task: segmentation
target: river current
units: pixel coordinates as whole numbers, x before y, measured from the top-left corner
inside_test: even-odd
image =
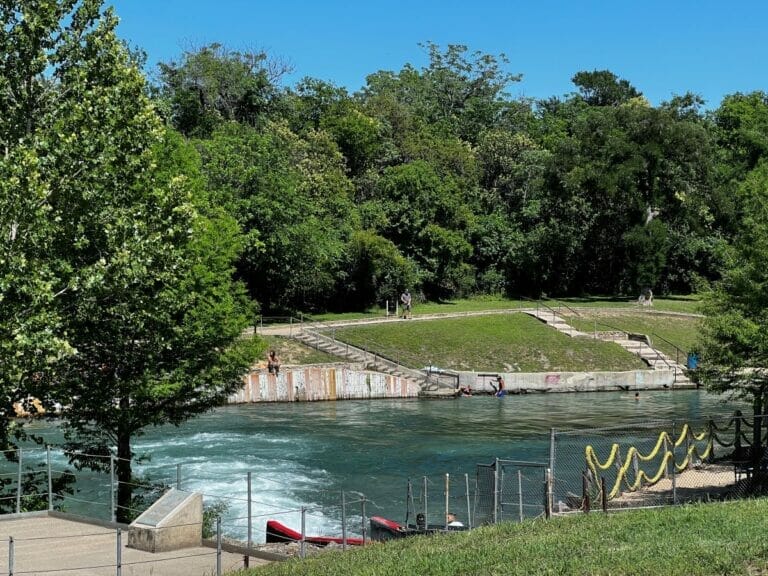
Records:
[[[138,468],[151,477],[175,482],[179,463],[182,488],[204,492],[207,503],[222,497],[229,506],[223,522],[228,535],[244,537],[246,521],[247,472],[251,472],[255,541],[263,541],[264,523],[269,516],[297,528],[300,522],[299,507],[313,508],[307,515],[308,532],[331,532],[340,530],[342,489],[350,501],[366,495],[366,515],[380,515],[400,521],[404,520],[407,484],[410,478],[420,489],[425,475],[436,505],[444,488],[443,479],[447,472],[454,483],[451,492],[462,493],[466,473],[473,480],[477,463],[491,463],[496,458],[543,462],[549,457],[549,430],[631,425],[652,420],[690,421],[732,413],[738,405],[700,390],[681,391],[643,391],[637,401],[630,392],[518,395],[501,399],[485,396],[447,400],[387,400],[245,405],[223,407],[175,427],[154,428],[134,442],[135,452],[150,459]],[[347,514],[361,516],[358,503]]]

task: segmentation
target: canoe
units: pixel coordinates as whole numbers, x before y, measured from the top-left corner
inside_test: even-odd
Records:
[[[275,520],[268,520],[266,527],[266,543],[300,542],[302,538],[300,533]],[[342,544],[344,539],[340,537],[320,536],[305,536],[304,541],[311,544],[319,546],[325,546],[331,543]],[[349,545],[364,545],[363,538],[358,538],[348,537],[345,542]]]
[[[433,524],[425,525],[415,525],[411,524],[405,525],[400,524],[392,520],[377,516],[370,517],[370,532],[371,540],[382,541],[417,535],[432,534],[448,531],[459,531],[468,530],[464,525],[437,525]]]

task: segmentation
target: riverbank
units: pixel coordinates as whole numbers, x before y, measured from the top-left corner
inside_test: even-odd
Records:
[[[685,576],[760,575],[768,573],[764,531],[768,500],[760,499],[608,514],[596,513],[575,515],[546,521],[538,520],[518,524],[508,523],[481,528],[468,532],[429,537],[415,537],[340,553],[331,553],[300,561],[294,560],[236,573],[240,576],[335,576],[373,574],[380,576],[415,574],[426,576],[463,576],[469,574],[520,576],[551,574],[566,575],[601,574],[643,576]]]

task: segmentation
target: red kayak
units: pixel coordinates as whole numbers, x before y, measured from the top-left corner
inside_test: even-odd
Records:
[[[275,520],[268,520],[266,527],[266,543],[299,542],[302,540],[301,533],[294,530]],[[304,541],[311,544],[321,546],[325,546],[331,543],[343,544],[343,538],[338,537],[318,536],[305,536]],[[363,538],[356,538],[348,537],[345,542],[349,545],[364,545]]]

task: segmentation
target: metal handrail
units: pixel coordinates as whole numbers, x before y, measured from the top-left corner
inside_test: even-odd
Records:
[[[380,361],[384,363],[389,363],[393,369],[400,370],[414,378],[423,378],[425,375],[423,371],[406,366],[399,360],[401,358],[393,359],[379,353],[371,351],[376,343],[370,340],[364,340],[361,348],[360,345],[352,345],[347,342],[341,341],[336,338],[336,330],[337,326],[318,321],[305,321],[300,323],[300,328],[302,331],[311,332],[321,337],[330,338],[332,342],[345,345],[348,351],[351,349],[359,352],[371,357],[371,363],[375,364]],[[321,330],[330,331],[331,335],[330,337],[322,333]]]
[[[662,361],[666,365],[668,369],[674,369],[673,367],[660,351],[655,348],[650,341],[646,343],[656,355],[656,359]],[[620,332],[629,335],[629,333],[625,330],[609,324],[604,322],[600,322],[596,320],[594,320],[595,326],[600,325],[611,329],[611,330]],[[675,381],[677,376],[677,372],[675,369]],[[647,339],[649,335],[645,334]]]
[[[676,345],[665,338],[655,333],[650,334],[654,339],[658,338],[669,345],[675,349],[676,353],[676,357],[675,362],[680,365],[680,356],[681,352],[684,357],[687,356],[687,353]]]

